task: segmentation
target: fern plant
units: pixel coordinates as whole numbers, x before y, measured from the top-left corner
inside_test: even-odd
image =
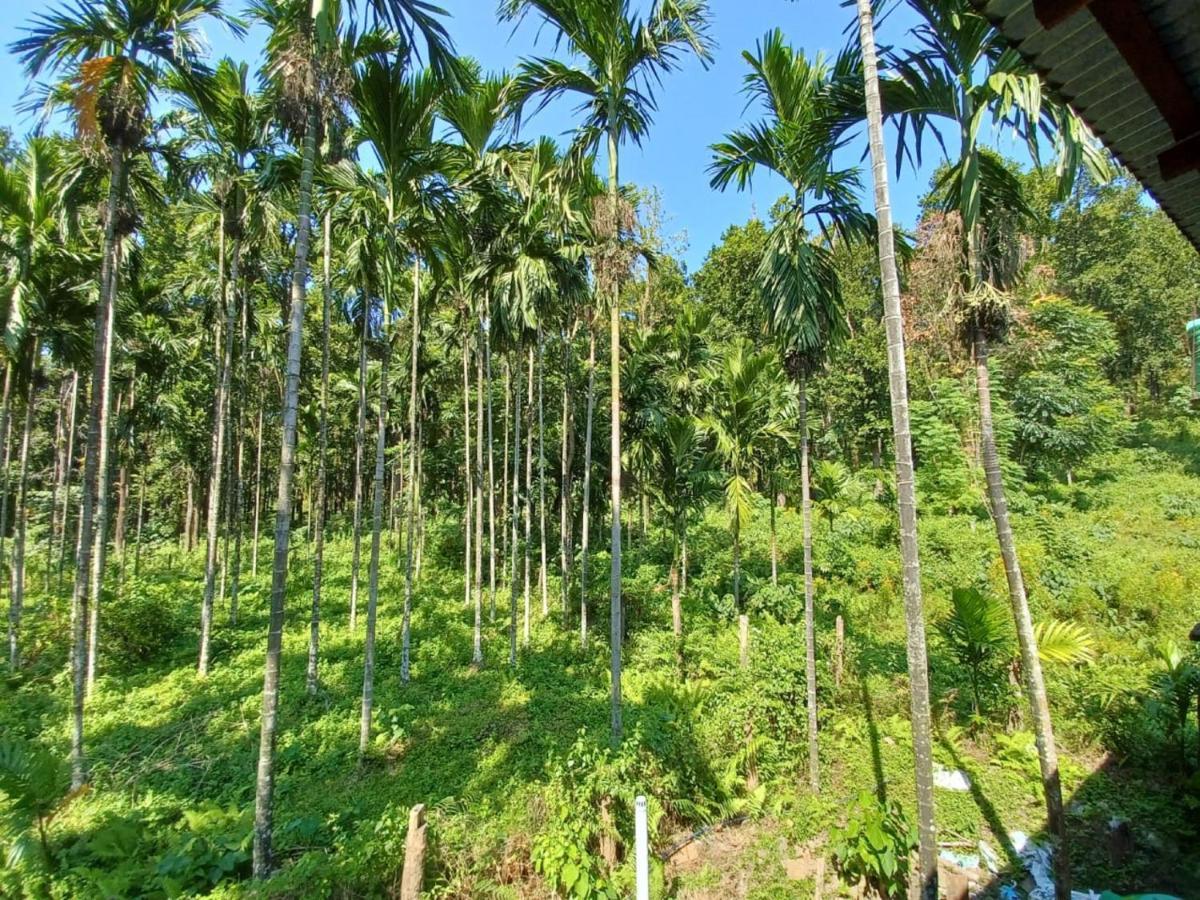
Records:
[[[55,814],[67,786],[67,771],[62,760],[42,747],[13,738],[2,738],[0,742],[0,790],[8,799],[4,824],[8,866],[15,867],[30,857],[34,847],[38,848],[43,863],[49,868],[53,867],[54,859],[51,853],[47,829]]]

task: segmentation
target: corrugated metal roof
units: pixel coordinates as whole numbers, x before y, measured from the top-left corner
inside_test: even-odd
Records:
[[[979,0],[981,9],[1013,44],[1042,74],[1050,89],[1076,109],[1115,156],[1136,176],[1186,236],[1200,250],[1200,171],[1193,171],[1165,181],[1159,172],[1158,155],[1176,143],[1170,127],[1115,45],[1086,8],[1049,30],[1043,28],[1034,14],[1032,0]],[[1181,72],[1194,97],[1200,102],[1200,0],[1140,0],[1141,6],[1156,29],[1165,50]]]

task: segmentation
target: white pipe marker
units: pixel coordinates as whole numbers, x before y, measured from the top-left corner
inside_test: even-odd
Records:
[[[640,795],[635,798],[635,852],[636,896],[637,900],[650,900],[649,886],[647,804],[646,798]]]

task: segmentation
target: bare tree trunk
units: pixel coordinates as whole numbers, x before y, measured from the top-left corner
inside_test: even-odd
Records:
[[[624,630],[621,585],[621,419],[620,284],[614,280],[609,312],[610,326],[610,446],[611,524],[610,610],[611,741],[614,746],[620,744],[623,735],[621,670],[622,666],[622,645]],[[608,133],[609,191],[614,221],[617,217],[618,189],[618,143],[614,124]]]
[[[740,523],[736,520],[736,512],[732,537],[733,587],[735,606],[738,612],[739,640],[739,665],[744,669],[749,666],[749,617],[741,598],[741,554]]]
[[[71,472],[74,466],[74,447],[80,383],[78,371],[72,370],[71,397],[66,429],[66,447],[59,475],[62,504],[58,541],[59,553],[57,568],[57,590],[61,592],[67,549],[66,535],[69,529],[70,494]]]
[[[3,449],[0,455],[0,573],[2,573],[4,565],[5,544],[7,539],[8,521],[8,496],[10,484],[11,452],[12,438],[11,391],[15,373],[11,361],[6,366],[3,399],[0,409],[0,439],[3,443]]]
[[[1071,869],[1067,843],[1060,774],[1048,701],[1019,559],[1008,514],[1006,496],[995,438],[991,398],[987,340],[978,329],[974,341],[981,436],[981,454],[987,485],[988,496],[1005,570],[1021,655],[1021,667],[1035,733],[1049,828],[1057,844],[1054,855],[1055,867],[1055,893],[1058,900],[1070,900]]]
[[[281,459],[279,470],[269,625],[266,652],[259,754],[256,783],[253,852],[253,874],[256,879],[268,877],[272,867],[274,756],[278,722],[279,678],[289,553],[298,402],[311,221],[312,186],[316,156],[316,140],[319,123],[317,106],[310,104],[305,131],[299,188],[295,254],[291,282],[291,301],[285,386],[282,411]]]
[[[313,525],[315,532],[313,580],[309,649],[306,676],[306,688],[309,694],[316,694],[319,681],[320,610],[324,555],[324,527],[327,481],[328,409],[330,356],[331,256],[332,221],[331,213],[327,208],[324,215],[323,230],[322,334],[322,363],[319,408],[318,470]]]
[[[464,608],[470,608],[472,594],[471,574],[472,570],[473,509],[474,496],[470,434],[471,428],[470,377],[470,343],[468,334],[464,334],[462,349],[463,397],[463,444],[464,456],[463,477],[464,575]]]
[[[509,509],[509,457],[512,405],[511,367],[508,359],[504,357],[503,364],[505,406],[503,416],[503,454],[501,478],[502,482],[501,486],[502,496],[500,517],[501,533],[501,559],[507,559],[511,548],[508,545],[508,523],[506,519]]]
[[[111,429],[109,423],[112,403],[111,399],[116,296],[121,256],[121,246],[119,240],[113,248],[113,266],[109,276],[109,289],[112,296],[112,306],[105,344],[105,376],[100,388],[100,420],[102,424],[98,437],[94,528],[92,537],[94,545],[90,561],[92,568],[90,582],[90,608],[86,681],[86,692],[89,697],[93,691],[98,663],[98,646],[100,611],[105,573],[108,530],[109,487],[111,478],[109,443]]]
[[[186,491],[182,542],[182,551],[187,554],[192,549],[191,528],[195,500],[194,493],[194,470],[189,466],[186,475]]]
[[[523,555],[524,563],[524,618],[523,639],[525,646],[529,645],[531,637],[531,566],[530,549],[531,541],[532,469],[533,442],[532,437],[534,370],[534,350],[532,346],[528,350],[528,369],[526,377],[527,390],[525,411],[526,421],[526,434],[523,507],[524,521]]]
[[[262,460],[264,415],[263,402],[260,397],[256,441],[256,462],[253,525],[251,572],[252,577],[256,578],[260,535],[261,492],[262,482]]]
[[[481,333],[483,341],[486,375],[487,409],[488,502],[489,510],[488,522],[489,534],[489,588],[490,620],[495,621],[496,603],[496,527],[494,431],[493,412],[493,382],[491,362],[491,323],[489,319],[485,330],[481,318]]]
[[[801,376],[799,387],[799,420],[801,455],[801,492],[805,601],[806,684],[808,731],[809,777],[810,787],[814,793],[820,791],[815,633],[815,606],[812,549],[812,505],[811,501],[807,392],[807,379]],[[776,500],[772,497],[772,509]]]
[[[420,346],[420,259],[416,258],[413,265],[413,296],[410,320],[411,337],[408,430],[410,444],[409,461],[409,478],[406,517],[406,570],[401,642],[401,681],[407,684],[410,676],[411,617],[414,571],[414,533],[418,499],[416,462],[419,450],[417,443],[418,365]]]
[[[87,438],[81,486],[79,530],[75,583],[72,600],[72,683],[71,786],[78,790],[87,780],[84,743],[84,704],[88,663],[88,633],[91,560],[97,467],[99,462],[101,435],[108,429],[107,410],[102,400],[110,374],[108,365],[115,306],[113,301],[114,287],[112,276],[115,269],[116,218],[124,183],[124,150],[114,146],[110,152],[110,185],[106,204],[105,227],[100,282],[100,302],[96,305],[93,351],[93,369]]]
[[[589,579],[590,511],[590,492],[591,482],[593,425],[595,402],[596,333],[593,323],[589,323],[589,346],[586,412],[581,534],[580,626],[580,636],[581,648],[586,650],[588,643],[588,602],[590,583]]]
[[[889,363],[889,381],[896,462],[906,626],[918,817],[919,862],[918,869],[919,895],[926,900],[937,900],[937,840],[934,811],[931,720],[925,626],[917,534],[917,511],[913,470],[902,313],[889,193],[871,0],[856,0],[863,62],[867,117],[874,186]]]
[[[58,408],[56,412],[53,445],[52,469],[50,476],[50,498],[48,516],[43,587],[45,593],[50,596],[52,585],[52,576],[55,542],[58,531],[58,503],[61,479],[65,464],[63,460],[65,417],[69,393],[69,384],[65,376],[60,382],[58,396]]]
[[[769,479],[769,514],[771,581],[773,587],[778,586],[778,548],[776,520],[777,495],[775,489],[774,471]]]
[[[139,495],[136,519],[134,562],[133,570],[135,579],[139,577],[140,573],[145,502],[145,476],[144,472],[139,475]]]
[[[543,332],[539,322],[537,333],[537,407],[538,429],[538,473],[540,554],[539,583],[541,595],[543,618],[549,615],[547,580],[546,502],[545,486],[544,397]]]
[[[571,334],[564,330],[562,334],[563,352],[562,446],[560,468],[560,564],[564,629],[569,626],[570,606],[570,578],[573,555],[571,529],[573,520],[571,514],[573,443],[572,362],[570,348]]]
[[[380,391],[378,403],[375,458],[372,500],[372,534],[369,564],[367,616],[364,646],[364,677],[361,710],[359,755],[365,754],[370,740],[374,685],[375,640],[378,601],[381,536],[384,523],[385,466],[388,398],[388,369],[390,357],[390,346],[388,306],[385,296],[381,329],[382,337],[381,344]]]
[[[236,306],[229,294],[224,275],[225,256],[224,245],[225,214],[223,210],[220,217],[219,264],[218,290],[223,318],[224,333],[218,325],[216,345],[220,354],[217,370],[217,384],[213,407],[213,431],[207,517],[207,542],[204,591],[202,603],[198,673],[202,677],[208,674],[210,663],[211,635],[216,568],[218,556],[218,535],[221,507],[221,491],[225,445],[226,410],[229,399]]]
[[[24,568],[28,511],[27,506],[27,493],[30,444],[36,395],[36,370],[38,354],[38,343],[35,335],[33,339],[25,403],[25,411],[19,459],[19,470],[15,510],[15,535],[14,533],[8,630],[10,668],[15,671],[20,665],[20,631],[24,601],[25,575]]]
[[[517,607],[519,587],[517,573],[519,547],[518,542],[518,530],[519,514],[521,442],[520,438],[521,394],[521,379],[523,370],[518,359],[516,370],[516,382],[515,389],[512,393],[513,403],[512,428],[513,435],[512,454],[512,502],[510,518],[511,532],[509,551],[510,555],[510,631],[509,666],[515,668],[517,660]],[[511,367],[506,366],[506,371]]]
[[[483,356],[477,349],[476,356],[476,431],[474,497],[475,510],[474,579],[474,636],[472,661],[476,665],[481,665],[483,661],[481,639],[483,575],[482,564],[483,524],[483,404],[484,379]]]
[[[356,630],[357,622],[358,591],[361,560],[361,538],[363,491],[363,475],[367,389],[367,359],[366,344],[370,318],[368,292],[364,289],[362,293],[362,326],[359,345],[358,400],[355,440],[354,499],[352,526],[352,561],[351,566],[349,627],[352,632]]]
[[[250,334],[247,295],[242,290],[235,274],[233,286],[235,299],[240,297],[240,309],[241,331],[239,378],[237,392],[239,399],[236,418],[237,427],[236,455],[231,493],[232,509],[231,520],[234,531],[234,543],[231,565],[229,620],[231,625],[237,625],[239,610],[239,599],[241,582],[244,506],[244,470],[246,419],[246,397]],[[240,240],[234,247],[235,273],[240,264]]]

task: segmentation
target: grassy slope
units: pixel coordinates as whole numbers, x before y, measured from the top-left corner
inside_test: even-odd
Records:
[[[328,546],[320,695],[304,694],[310,564],[299,542],[291,578],[284,653],[276,819],[280,852],[290,865],[276,882],[281,892],[318,896],[336,885],[379,894],[398,876],[407,808],[418,801],[434,806],[435,866],[448,896],[544,896],[528,863],[530,840],[544,814],[539,795],[549,760],[567,753],[581,728],[602,745],[607,724],[607,609],[593,608],[594,640],[586,654],[558,624],[557,580],[550,578],[552,619],[539,623],[515,673],[506,667],[508,592],[501,593],[494,623],[485,612],[485,666],[470,668],[470,616],[463,606],[453,521],[430,524],[428,561],[415,601],[413,682],[399,683],[399,617],[403,584],[391,549],[381,590],[376,697],[377,744],[363,766],[357,761],[361,636],[347,632],[349,542],[341,535]],[[1083,671],[1048,670],[1059,730],[1081,887],[1170,888],[1186,896],[1200,894],[1200,875],[1185,849],[1195,839],[1172,766],[1121,766],[1099,746],[1104,729],[1088,699],[1088,686],[1109,677],[1135,690],[1148,689],[1150,639],[1185,635],[1194,618],[1200,565],[1200,473],[1191,436],[1145,429],[1141,441],[1156,448],[1126,451],[1105,471],[1085,475],[1086,488],[1056,488],[1048,499],[1023,505],[1017,523],[1036,615],[1084,622],[1100,639],[1100,661]],[[883,792],[912,808],[912,781],[897,560],[890,541],[887,510],[870,503],[859,521],[840,527],[836,541],[818,524],[823,797],[808,797],[804,785],[801,631],[756,611],[755,658],[749,677],[736,672],[736,639],[721,585],[730,557],[719,515],[711,515],[694,533],[686,667],[708,697],[687,732],[696,754],[718,769],[740,752],[737,727],[750,711],[763,738],[758,764],[769,789],[764,818],[737,863],[753,897],[805,896],[808,887],[784,878],[779,841],[799,843],[835,823],[860,790]],[[203,683],[194,676],[194,630],[201,561],[158,553],[127,592],[142,594],[187,625],[152,664],[107,665],[89,712],[89,743],[95,787],[69,804],[51,831],[68,872],[55,878],[59,895],[100,895],[107,868],[116,897],[170,869],[173,852],[220,859],[226,836],[233,873],[245,871],[239,841],[252,800],[268,570],[244,587],[241,623],[232,628],[219,608],[213,674]],[[938,818],[943,840],[992,842],[1011,828],[1037,833],[1042,820],[1033,761],[1005,751],[997,725],[970,733],[954,725],[964,677],[934,638],[930,660],[942,725],[938,759],[971,773],[972,793],[938,792]],[[674,659],[660,546],[640,547],[636,538],[627,563],[631,629],[627,650],[627,729],[651,733],[676,713],[659,688]],[[67,627],[62,611],[36,596],[30,636],[43,651],[29,680],[8,679],[0,695],[0,728],[66,748],[70,680],[59,669]],[[931,620],[944,615],[950,586],[986,580],[1003,590],[990,523],[963,517],[925,516],[921,526]],[[1131,820],[1138,847],[1124,867],[1109,866],[1105,824],[1114,816]],[[784,582],[797,584],[800,528],[793,512],[779,516]],[[847,616],[847,673],[841,691],[834,691],[830,669],[834,606]],[[120,817],[144,822],[124,850],[105,862],[95,838]],[[766,514],[757,516],[747,542],[751,585],[767,581]],[[697,895],[729,874],[702,865],[675,881],[671,895]],[[794,622],[797,594],[762,589],[758,601],[783,604],[782,619]],[[180,814],[208,802],[234,812],[189,824]],[[603,597],[607,556],[595,558],[596,596]],[[227,877],[218,890],[240,896],[248,887]],[[679,815],[663,824],[662,835],[690,825]],[[49,888],[28,876],[31,894]]]

